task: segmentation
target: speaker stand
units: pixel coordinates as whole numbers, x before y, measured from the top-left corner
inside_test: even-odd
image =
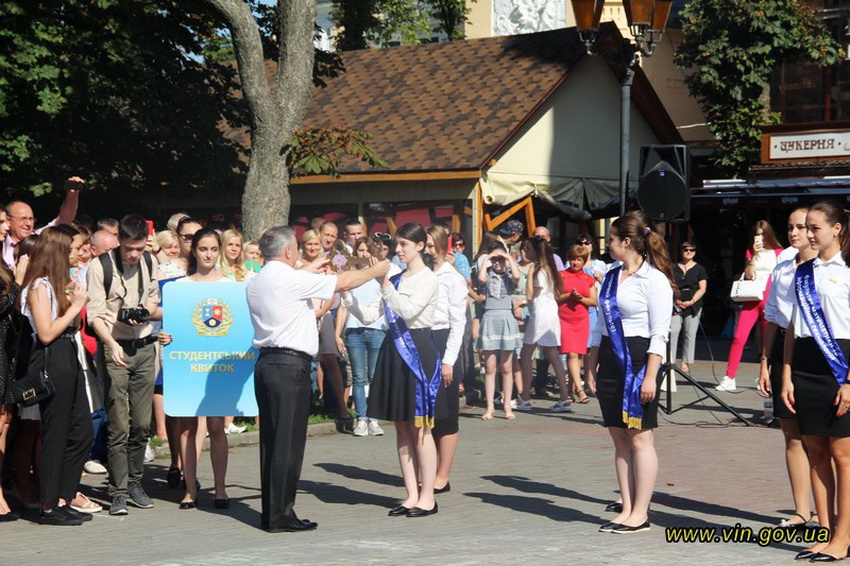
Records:
[[[716,395],[694,379],[687,373],[676,367],[674,362],[670,361],[672,352],[672,345],[668,339],[667,348],[667,362],[663,363],[660,370],[662,373],[662,383],[666,383],[666,396],[665,403],[659,405],[665,414],[669,415],[702,402],[709,398],[713,400],[731,414],[741,421],[747,426],[755,426],[737,411],[722,400]],[[679,407],[675,409],[672,408],[672,383],[677,373],[680,376],[702,393],[702,396],[695,400]]]

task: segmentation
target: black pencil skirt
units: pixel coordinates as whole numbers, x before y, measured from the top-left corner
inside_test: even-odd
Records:
[[[794,387],[795,406],[801,434],[808,435],[832,437],[850,437],[850,415],[846,414],[839,419],[836,415],[835,397],[840,387],[830,369],[826,359],[813,338],[797,338],[794,342],[794,349],[792,367],[792,379]],[[850,340],[837,340],[846,360],[850,352]]]
[[[622,417],[623,409],[624,377],[613,350],[612,344],[609,337],[603,335],[599,353],[599,368],[597,378],[597,396],[603,416],[604,427],[628,428]],[[646,362],[650,339],[641,337],[626,337],[631,357],[633,370],[637,374]],[[648,403],[643,405],[643,413],[641,430],[645,430],[657,428],[657,417],[659,398],[657,392],[655,398]],[[646,375],[644,379],[655,379],[658,392],[663,375],[660,370],[655,376]]]
[[[770,379],[772,394],[774,416],[778,418],[785,418],[796,419],[796,415],[790,412],[781,399],[783,359],[785,336],[785,329],[779,329],[776,334],[775,340],[771,350],[769,362],[770,366],[770,371],[769,375]]]

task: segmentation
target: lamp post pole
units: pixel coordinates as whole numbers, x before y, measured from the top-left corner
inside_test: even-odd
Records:
[[[624,39],[620,50],[621,66],[620,84],[621,88],[620,133],[619,182],[619,215],[624,216],[626,212],[626,205],[628,197],[629,176],[630,138],[630,120],[631,90],[635,73],[634,67],[637,59],[637,49],[629,40]]]
[[[630,124],[631,89],[634,77],[638,54],[650,57],[663,33],[672,5],[672,0],[622,0],[629,26],[635,40],[624,39],[617,54],[620,71],[621,101],[620,122],[619,191],[619,216],[625,215],[628,196],[629,176]],[[576,22],[577,31],[589,54],[593,53],[605,0],[571,0]]]

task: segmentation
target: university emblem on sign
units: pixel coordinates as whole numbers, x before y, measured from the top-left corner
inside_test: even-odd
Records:
[[[230,307],[222,300],[215,298],[208,298],[201,301],[194,310],[192,322],[199,335],[204,336],[222,336],[227,335],[230,328],[233,323],[233,316]]]

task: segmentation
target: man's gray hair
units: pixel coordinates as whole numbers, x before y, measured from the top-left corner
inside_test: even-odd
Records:
[[[280,257],[283,251],[295,244],[297,240],[295,230],[288,226],[273,226],[265,231],[262,235],[259,241],[260,252],[263,257],[267,259],[272,259]]]

